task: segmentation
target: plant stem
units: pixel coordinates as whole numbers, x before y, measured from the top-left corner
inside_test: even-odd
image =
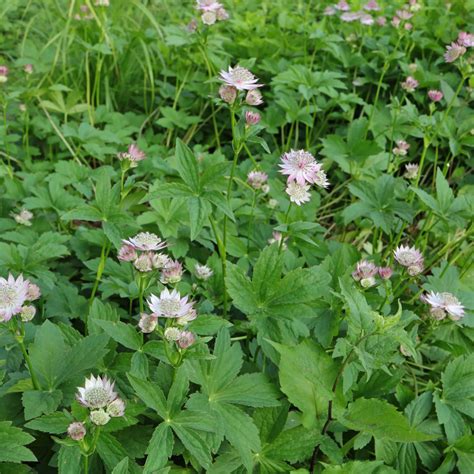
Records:
[[[16,338],[19,345],[23,354],[24,359],[28,368],[32,381],[34,389],[37,390],[41,390],[41,387],[39,383],[31,363],[31,361],[23,341],[23,336],[17,336]]]
[[[222,240],[221,240],[217,231],[217,227],[215,222],[213,218],[209,216],[210,223],[215,237],[221,262],[222,272],[223,299],[223,311],[224,319],[227,315],[227,303],[226,278],[226,270],[227,266],[226,255],[226,249],[225,245]]]
[[[84,461],[84,474],[89,474],[89,457],[88,455],[84,455],[83,457]]]
[[[108,252],[109,244],[107,240],[102,244],[101,255],[99,265],[97,270],[95,282],[93,287],[89,301],[89,305],[91,305],[94,299],[104,270]]]

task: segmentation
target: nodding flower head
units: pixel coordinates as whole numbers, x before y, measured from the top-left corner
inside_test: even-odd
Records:
[[[446,47],[446,51],[444,55],[445,62],[450,63],[454,62],[455,61],[466,53],[466,47],[457,43],[458,42],[452,42],[451,45],[447,45]]]
[[[156,315],[150,315],[146,313],[141,313],[140,318],[138,325],[141,331],[142,332],[146,334],[151,333],[155,330],[156,326],[157,326],[158,318]]]
[[[81,422],[72,422],[68,427],[67,432],[70,438],[76,441],[80,441],[84,438],[86,434],[86,430],[85,425]]]
[[[410,163],[405,165],[405,172],[403,176],[407,179],[412,180],[416,179],[418,175],[419,171],[419,164]]]
[[[247,90],[252,90],[262,86],[262,84],[258,84],[258,79],[247,69],[237,65],[233,68],[229,66],[228,71],[222,70],[220,73],[220,79],[226,84],[235,88],[240,91]]]
[[[88,380],[86,377],[85,386],[78,388],[77,399],[82,405],[92,409],[97,409],[105,407],[115,400],[117,398],[117,394],[114,390],[114,382],[110,381],[107,377],[94,377],[92,374]]]
[[[123,153],[119,153],[117,156],[120,161],[127,160],[130,162],[130,167],[136,167],[138,162],[143,160],[146,158],[146,154],[141,150],[140,150],[136,144],[131,144],[128,149],[128,151]]]
[[[472,47],[474,47],[474,34],[472,34],[464,32],[459,32],[457,43],[462,46],[467,48]]]
[[[178,340],[178,346],[182,349],[186,349],[192,345],[195,341],[195,336],[192,332],[188,331],[182,331]]]
[[[393,271],[391,267],[379,267],[378,270],[379,276],[384,280],[386,280],[390,279],[393,273]]]
[[[258,124],[260,122],[261,118],[260,114],[257,112],[247,111],[245,115],[246,123],[249,126]]]
[[[118,259],[122,261],[129,262],[133,261],[137,259],[138,255],[135,249],[135,247],[129,244],[123,244],[119,250],[118,255]]]
[[[237,96],[237,90],[235,87],[228,85],[222,85],[219,89],[219,94],[222,100],[227,103],[232,105],[235,101]]]
[[[175,284],[182,280],[183,270],[182,265],[179,261],[169,260],[164,266],[161,272],[160,281],[164,284]]]
[[[245,100],[248,105],[253,106],[257,106],[263,104],[263,100],[261,92],[257,89],[252,89],[247,92]]]
[[[410,147],[410,146],[406,141],[402,140],[397,140],[396,143],[397,146],[392,150],[395,155],[400,156],[406,156]]]

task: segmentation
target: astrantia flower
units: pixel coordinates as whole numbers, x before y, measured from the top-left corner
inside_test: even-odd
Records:
[[[336,14],[337,12],[336,8],[333,6],[327,6],[323,12],[323,15],[328,16],[332,16]]]
[[[391,21],[391,24],[396,28],[398,28],[400,25],[401,21],[399,17],[395,16],[394,16]]]
[[[107,406],[107,413],[112,417],[120,417],[124,416],[125,410],[125,404],[123,400],[119,398],[117,398]]]
[[[10,321],[11,317],[21,312],[23,305],[27,298],[28,288],[29,283],[28,280],[24,280],[22,274],[16,279],[9,273],[8,279],[0,278],[0,321]]]
[[[301,186],[307,183],[315,183],[317,172],[321,170],[321,165],[317,162],[312,154],[304,150],[291,150],[291,151],[282,155],[281,159],[282,163],[278,166],[281,168],[280,172],[284,175],[288,175],[288,182],[294,181]]]
[[[365,260],[361,260],[363,261],[358,262],[355,270],[352,274],[353,278],[360,283],[362,287],[367,288],[372,286],[376,284],[374,276],[378,273],[378,267],[372,262]]]
[[[441,91],[437,90],[432,90],[428,91],[428,96],[432,102],[437,102],[441,101],[443,97],[443,93]]]
[[[13,217],[18,224],[26,226],[31,226],[31,219],[33,218],[33,214],[29,211],[25,209],[22,209],[18,214],[14,214]]]
[[[201,265],[197,263],[194,268],[195,270],[196,277],[201,280],[207,280],[212,277],[213,273],[212,269],[205,265]]]
[[[181,326],[185,326],[197,318],[197,313],[195,309],[191,308],[185,315],[176,319],[177,324]]]
[[[34,69],[32,64],[25,64],[23,68],[24,72],[29,75],[32,74]]]
[[[238,91],[249,90],[253,90],[259,87],[261,87],[264,85],[258,84],[258,79],[247,69],[237,65],[237,66],[233,68],[229,66],[228,71],[221,70],[220,77],[223,82],[230,86],[235,87]]]
[[[118,258],[119,260],[128,262],[136,260],[138,256],[134,246],[133,246],[129,244],[123,244],[119,250],[118,254]]]
[[[181,297],[179,292],[174,289],[170,292],[166,287],[158,297],[152,294],[147,302],[151,311],[157,316],[168,318],[177,318],[185,316],[193,308],[193,302],[188,301],[188,296]]]
[[[4,83],[7,82],[8,79],[9,69],[7,66],[2,65],[1,67],[0,65],[0,83]]]
[[[117,394],[114,390],[114,382],[112,382],[106,377],[94,377],[92,374],[89,379],[86,378],[84,387],[78,387],[78,393],[76,396],[77,400],[83,405],[89,408],[94,409],[102,408],[107,406],[117,398]]]
[[[410,163],[406,165],[405,166],[405,172],[403,176],[407,179],[408,179],[412,180],[417,178],[419,170],[419,164]]]
[[[223,8],[219,8],[216,12],[217,19],[220,21],[224,21],[228,19],[229,19],[229,15],[227,11]]]
[[[405,9],[401,9],[396,11],[396,15],[402,20],[407,20],[413,17],[413,14],[409,11]]]
[[[110,415],[104,410],[102,409],[98,409],[100,410],[95,410],[90,413],[90,419],[92,423],[98,426],[103,426],[107,424],[110,420]]]
[[[447,63],[451,63],[455,61],[460,57],[466,53],[466,48],[463,46],[455,42],[452,42],[451,45],[447,45],[446,47],[446,51],[444,55],[444,58]]]
[[[183,271],[182,264],[178,261],[169,260],[165,265],[161,273],[160,277],[160,281],[164,284],[175,284],[182,280]]]
[[[257,89],[254,89],[247,92],[245,102],[249,105],[253,106],[257,106],[263,104],[263,101],[261,92]]]
[[[419,82],[411,76],[408,76],[405,81],[401,83],[402,88],[408,92],[412,92],[415,91],[419,84]]]
[[[464,32],[460,32],[458,36],[457,42],[458,44],[467,48],[470,47],[474,47],[474,34],[472,34]]]
[[[337,10],[344,11],[349,11],[350,9],[350,7],[346,0],[341,0],[335,5],[334,6]]]
[[[120,161],[127,160],[129,161],[132,168],[137,166],[137,162],[144,160],[146,157],[145,153],[141,150],[135,144],[131,144],[128,149],[128,151],[123,153],[119,153],[117,156]]]
[[[76,441],[80,441],[81,440],[85,437],[86,433],[86,429],[84,424],[80,422],[72,422],[68,427],[67,432],[70,438]]]
[[[371,11],[378,11],[380,10],[380,6],[378,4],[376,0],[370,0],[362,7],[366,10]]]
[[[141,331],[142,332],[146,334],[152,333],[155,329],[157,325],[158,318],[154,315],[150,315],[146,313],[141,313],[140,318],[138,325]]]
[[[330,186],[330,182],[328,181],[327,176],[324,170],[320,169],[320,170],[316,172],[314,179],[314,184],[326,189]]]
[[[196,3],[197,3],[196,7],[198,10],[205,11],[216,11],[224,6],[220,3],[214,0],[197,0]]]
[[[34,306],[30,305],[26,305],[21,308],[20,317],[23,322],[27,322],[31,321],[34,317],[36,313],[36,309]]]
[[[272,238],[268,239],[268,243],[271,245],[275,243],[278,243],[279,247],[281,244],[282,249],[286,250],[287,246],[285,242],[288,240],[288,237],[283,237],[282,233],[277,231],[273,231],[272,234]],[[283,242],[281,242],[282,240],[283,238]]]
[[[452,294],[448,292],[439,293],[431,292],[421,297],[422,300],[431,306],[430,312],[433,317],[438,320],[444,319],[447,315],[451,320],[458,321],[464,317],[464,307],[458,299]]]
[[[235,102],[237,95],[237,90],[235,87],[226,85],[222,85],[219,89],[219,94],[220,96],[223,101],[229,104],[233,104]]]
[[[424,268],[424,260],[421,252],[414,247],[410,247],[402,245],[396,248],[394,252],[394,257],[397,262],[401,265],[407,268],[408,273],[412,276],[416,275],[422,272]]]
[[[380,16],[376,18],[376,23],[381,26],[384,26],[386,24],[387,20],[384,16]]]
[[[195,341],[195,336],[192,332],[188,331],[182,331],[178,340],[178,346],[182,349],[186,349],[192,345]]]
[[[290,196],[290,201],[296,203],[299,207],[302,203],[310,201],[311,195],[309,192],[310,186],[308,185],[301,185],[296,182],[292,181],[287,184],[286,193]]]
[[[40,289],[36,284],[32,283],[28,280],[28,286],[26,298],[27,301],[34,301],[40,298],[41,294],[41,290]]]
[[[259,123],[261,119],[261,117],[259,113],[257,112],[247,111],[245,115],[246,123],[248,125],[255,125]]]
[[[365,13],[361,13],[359,16],[359,20],[361,24],[371,26],[369,25],[373,25],[375,21],[373,17],[369,14]]]
[[[153,265],[152,256],[150,253],[143,253],[137,257],[133,263],[134,267],[140,272],[145,273],[149,272],[153,269]]]
[[[340,17],[342,21],[348,22],[352,22],[360,19],[360,13],[358,12],[344,12]]]
[[[252,188],[257,189],[261,189],[263,185],[267,182],[268,178],[268,176],[265,172],[259,171],[250,171],[247,177],[247,181]]]
[[[164,336],[166,340],[171,341],[178,341],[181,335],[181,331],[179,328],[173,327],[168,327],[164,332]]]
[[[166,254],[162,253],[154,253],[151,258],[153,267],[156,269],[161,269],[163,268],[169,263],[170,259]]]
[[[123,243],[133,246],[135,249],[143,251],[155,251],[160,250],[166,247],[166,242],[163,241],[155,234],[147,232],[141,232],[134,237],[127,240],[123,240]]]
[[[217,21],[217,17],[216,12],[212,11],[206,11],[201,15],[201,19],[204,24],[209,26],[214,24]]]
[[[393,273],[393,271],[391,267],[379,267],[378,270],[379,276],[384,280],[386,280],[390,279]]]
[[[406,141],[402,140],[397,140],[396,143],[397,146],[393,149],[393,153],[398,156],[406,156],[410,146]]]

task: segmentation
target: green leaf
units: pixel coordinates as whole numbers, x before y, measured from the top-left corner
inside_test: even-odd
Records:
[[[111,474],[128,474],[129,472],[129,458],[127,457],[123,459],[122,460],[122,461],[116,465]]]
[[[61,434],[66,432],[68,427],[70,423],[70,420],[65,414],[60,412],[56,412],[48,415],[44,415],[28,422],[24,426],[30,429],[53,434]]]
[[[200,465],[207,469],[211,463],[211,455],[210,450],[205,441],[202,432],[177,424],[173,424],[173,430],[190,454],[196,458]]]
[[[58,468],[59,474],[82,474],[83,471],[81,466],[82,464],[82,458],[79,446],[68,446],[62,445],[59,452],[58,461]]]
[[[144,470],[144,474],[151,474],[155,472],[155,470],[165,466],[169,457],[171,457],[174,443],[173,434],[169,425],[170,424],[162,423],[157,426],[154,432],[146,450],[147,457]]]
[[[101,431],[97,444],[97,452],[104,463],[109,470],[113,470],[116,466],[123,458],[128,456],[126,451],[116,438],[107,432]]]
[[[35,390],[33,391],[25,391],[22,396],[22,401],[25,411],[25,419],[28,420],[32,419],[44,414],[48,415],[54,412],[58,407],[63,397],[62,392],[58,390],[44,391]]]
[[[202,198],[196,197],[192,197],[187,200],[187,205],[189,210],[190,224],[190,235],[191,241],[195,240],[198,236],[207,220],[212,210],[212,208],[208,201]]]
[[[358,431],[370,434],[378,439],[400,442],[415,442],[428,441],[436,438],[434,436],[420,432],[411,426],[406,418],[401,413],[397,411],[396,407],[382,400],[361,398],[350,404],[347,410],[339,421],[349,428]]]
[[[200,187],[199,172],[196,158],[190,148],[178,138],[176,142],[176,165],[178,172],[183,180],[197,196],[200,192]]]
[[[328,466],[323,470],[323,474],[395,474],[398,472],[393,469],[384,465],[382,461],[353,461],[340,465]]]
[[[16,463],[37,461],[35,454],[24,446],[33,442],[34,438],[20,429],[12,426],[10,421],[0,421],[0,462],[11,462]]]
[[[163,419],[167,419],[167,401],[161,389],[157,386],[152,385],[151,383],[128,374],[128,378],[132,386],[139,397],[143,401],[147,407],[151,408],[157,412]]]
[[[279,374],[281,389],[287,396],[289,401],[302,411],[302,423],[307,428],[312,428],[326,419],[329,400],[335,398],[332,389],[337,373],[337,365],[325,351],[316,343],[307,340],[293,347],[272,343],[280,355]]]
[[[126,324],[120,321],[111,321],[96,319],[95,322],[98,325],[113,339],[125,347],[134,350],[139,350],[143,344],[143,336],[136,328],[128,324]]]

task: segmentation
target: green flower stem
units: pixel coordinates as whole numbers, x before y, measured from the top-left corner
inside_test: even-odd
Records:
[[[24,359],[31,377],[32,383],[35,390],[41,390],[41,387],[32,366],[30,358],[28,354],[23,340],[24,336],[22,335],[20,336],[16,336],[16,339],[18,343],[23,354]]]
[[[226,288],[226,275],[227,271],[226,248],[224,243],[220,238],[218,233],[216,224],[213,218],[209,216],[210,223],[215,237],[219,255],[221,261],[222,273],[223,297],[223,311],[224,319],[227,315],[227,310],[228,300]],[[224,224],[226,224],[226,221],[224,217]],[[224,227],[224,233],[225,231],[225,225]]]
[[[140,273],[138,273],[138,280],[139,300],[139,306],[140,312],[141,314],[144,310],[144,303],[143,299],[145,287],[146,280],[146,276],[145,276]]]
[[[284,218],[284,224],[287,225],[288,223],[289,214],[292,206],[292,202],[290,200],[287,211]],[[281,234],[281,239],[279,243],[278,252],[280,254],[282,250],[283,246],[285,233],[283,231]]]
[[[89,301],[89,305],[92,305],[104,270],[108,253],[110,249],[110,243],[106,240],[102,246],[100,260],[96,275],[95,283],[94,284]]]
[[[83,462],[84,468],[84,474],[89,474],[89,455],[83,455],[84,464]]]

